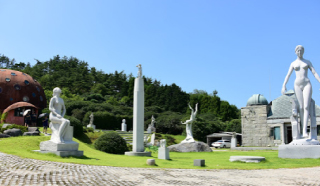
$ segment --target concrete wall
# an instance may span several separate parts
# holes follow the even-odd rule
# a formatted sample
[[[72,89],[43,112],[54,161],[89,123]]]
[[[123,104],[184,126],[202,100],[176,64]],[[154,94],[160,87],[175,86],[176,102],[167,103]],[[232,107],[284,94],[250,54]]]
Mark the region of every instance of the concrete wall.
[[[267,123],[267,115],[269,110],[269,106],[267,105],[257,105],[253,106],[249,106],[241,108],[241,114],[242,136],[242,145],[245,146],[256,146],[265,147],[269,145],[274,147],[274,143],[273,136],[270,137],[270,128]]]

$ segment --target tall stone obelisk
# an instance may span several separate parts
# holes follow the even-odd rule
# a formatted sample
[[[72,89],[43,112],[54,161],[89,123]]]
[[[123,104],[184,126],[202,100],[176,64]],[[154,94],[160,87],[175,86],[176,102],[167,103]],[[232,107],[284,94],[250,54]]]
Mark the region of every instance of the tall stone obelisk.
[[[144,152],[144,82],[142,76],[142,68],[140,63],[138,66],[137,64],[138,70],[138,75],[136,79],[135,77],[134,88],[134,96],[133,117],[133,143],[132,152],[125,152],[125,155],[134,156],[151,156],[151,152]]]

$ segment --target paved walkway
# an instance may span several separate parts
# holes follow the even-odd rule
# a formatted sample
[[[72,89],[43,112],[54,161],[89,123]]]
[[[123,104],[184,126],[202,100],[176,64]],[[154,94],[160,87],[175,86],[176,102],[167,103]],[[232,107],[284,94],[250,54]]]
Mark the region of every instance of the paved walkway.
[[[102,166],[96,166],[54,162],[20,158],[16,156],[0,153],[0,185],[52,185],[70,185],[74,186],[85,185],[93,185],[91,186],[106,185],[128,186],[135,185],[200,185],[265,185],[320,185],[320,167],[312,168],[286,169],[250,170],[197,170],[175,169],[156,169],[134,168],[126,168]]]

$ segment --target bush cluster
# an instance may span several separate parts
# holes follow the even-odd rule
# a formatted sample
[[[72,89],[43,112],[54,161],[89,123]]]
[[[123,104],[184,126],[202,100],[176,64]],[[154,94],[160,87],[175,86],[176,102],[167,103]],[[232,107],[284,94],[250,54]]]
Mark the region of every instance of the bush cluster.
[[[129,150],[126,142],[118,133],[114,132],[108,132],[102,135],[95,141],[94,146],[96,149],[107,153],[118,154],[123,154],[127,151]]]

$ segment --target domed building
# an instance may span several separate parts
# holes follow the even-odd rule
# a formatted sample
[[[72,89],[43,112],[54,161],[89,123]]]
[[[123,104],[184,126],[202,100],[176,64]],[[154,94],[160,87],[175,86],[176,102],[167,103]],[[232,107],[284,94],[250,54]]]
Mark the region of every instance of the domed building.
[[[293,90],[289,90],[284,94],[269,103],[263,95],[259,94],[255,94],[248,99],[246,107],[241,108],[242,141],[242,146],[258,146],[262,147],[271,146],[275,146],[283,144],[289,144],[292,140],[292,133],[291,122],[290,118],[292,115],[292,101],[296,99],[295,94]],[[317,105],[315,105],[315,111],[317,119],[317,126],[319,132],[320,130],[320,107]],[[315,102],[312,100],[313,104]]]
[[[22,125],[24,125],[24,121],[23,112],[27,109],[29,109],[37,114],[38,114],[38,111],[47,107],[47,103],[44,91],[39,83],[29,75],[22,72],[8,69],[0,69],[0,113],[8,113],[5,122],[8,123],[12,123]]]

